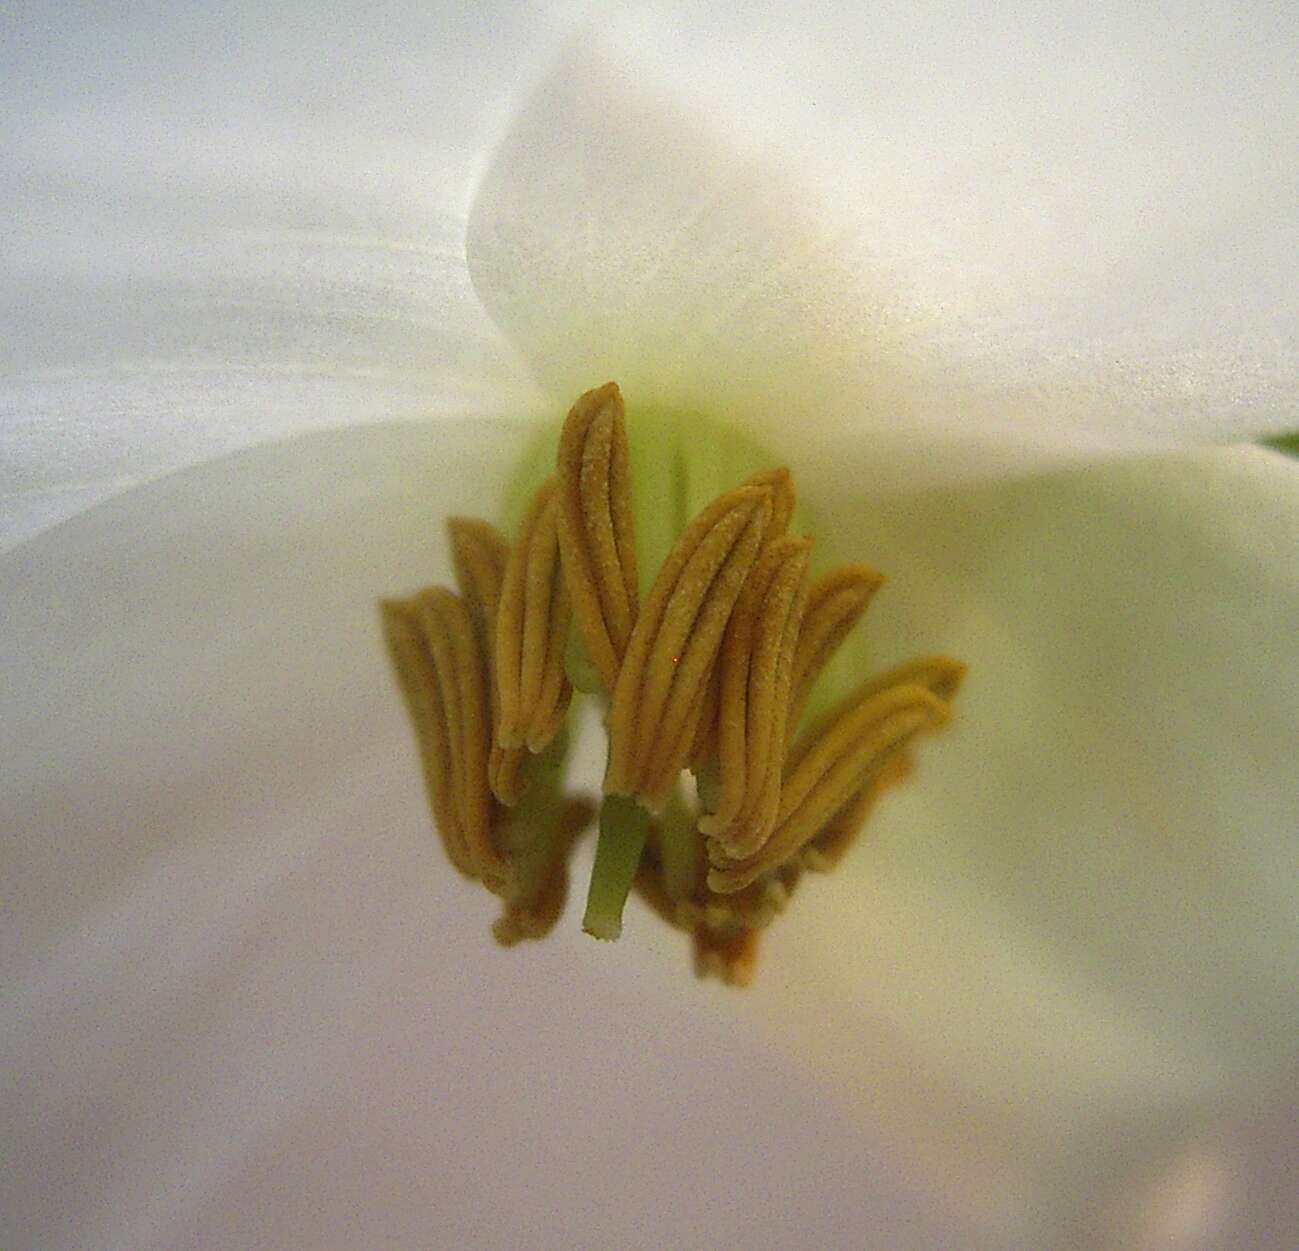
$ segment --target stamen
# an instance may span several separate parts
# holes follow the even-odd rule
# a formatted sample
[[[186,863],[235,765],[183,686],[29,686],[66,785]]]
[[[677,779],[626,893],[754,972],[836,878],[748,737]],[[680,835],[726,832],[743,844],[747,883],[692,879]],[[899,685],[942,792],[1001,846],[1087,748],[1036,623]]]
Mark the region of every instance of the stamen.
[[[697,775],[707,775],[707,786],[716,781],[716,759],[718,755],[718,712],[721,696],[721,666],[714,666],[706,691],[702,691],[697,714],[692,710],[692,720],[696,728],[686,760]],[[764,548],[783,536],[793,516],[796,500],[792,476],[787,468],[782,467],[754,474],[741,483],[741,487],[759,487],[772,491],[772,516],[764,536]]]
[[[529,777],[526,766],[530,753],[525,747],[503,748],[494,740],[490,746],[488,769],[489,785],[493,794],[500,803],[510,808],[518,804],[526,791],[529,783]]]
[[[544,636],[544,656],[532,724],[527,733],[526,744],[530,753],[539,753],[554,739],[566,716],[571,696],[571,687],[565,674],[564,661],[571,614],[570,603],[559,566],[557,539],[547,544],[550,559],[548,565],[538,571],[537,553],[530,557],[528,575],[528,610],[530,614],[536,609],[536,617],[548,610]],[[529,635],[525,629],[524,675],[528,675]],[[532,637],[537,638],[536,651],[541,652],[543,637],[538,630]]]
[[[637,613],[637,571],[633,529],[628,445],[622,397],[616,385],[611,383],[582,395],[570,411],[561,434],[557,459],[559,544],[573,612],[588,655],[608,692],[613,690]]]
[[[504,885],[508,866],[491,841],[491,798],[486,771],[490,726],[490,715],[485,656],[478,644],[468,610],[460,598],[442,587],[420,592],[414,600],[418,619],[439,677],[451,748],[451,773],[465,839],[480,877],[493,891]]]
[[[695,736],[696,726],[687,720],[693,708],[701,704],[700,688],[706,685],[730,613],[758,552],[771,517],[771,491],[746,485],[721,496],[688,526],[660,570],[633,630],[615,688],[608,723],[610,750],[604,790],[613,795],[640,795],[653,811],[665,803]],[[670,745],[669,750],[654,758],[656,744]]]
[[[699,818],[699,831],[716,837],[730,855],[739,858],[752,853],[769,836],[775,821],[779,800],[786,717],[795,650],[807,595],[806,576],[811,543],[808,539],[784,537],[768,545],[747,580],[728,623],[720,657],[721,687],[718,732],[720,802],[716,810]]]
[[[691,936],[697,974],[744,986],[752,979],[759,932],[784,910],[805,871],[831,868],[851,844],[880,794],[909,773],[913,738],[944,723],[965,666],[944,656],[921,657],[865,683],[786,747],[815,682],[883,580],[862,565],[847,565],[808,582],[810,539],[787,536],[796,503],[787,469],[758,472],[712,502],[672,541],[681,514],[718,483],[727,461],[709,453],[684,465],[679,439],[690,426],[671,415],[658,418],[671,435],[643,453],[653,482],[640,502],[640,540],[664,558],[642,606],[638,600],[628,438],[621,394],[613,383],[584,394],[569,412],[560,440],[556,474],[533,497],[513,545],[487,522],[455,517],[448,524],[459,595],[439,587],[381,605],[385,638],[414,729],[434,819],[452,864],[502,897],[505,909],[492,928],[503,946],[546,935],[565,906],[572,845],[593,816],[594,804],[562,793],[571,684],[607,695],[608,764],[583,928],[600,939],[619,937],[625,900],[633,886],[655,912]]]
[[[440,679],[419,625],[415,607],[409,602],[383,599],[380,608],[386,645],[415,732],[428,799],[447,857],[458,871],[473,879],[477,874],[461,825],[452,777],[451,747]]]
[[[400,648],[408,672],[430,680],[429,689],[435,692],[444,727],[442,749],[433,756],[430,790],[435,810],[449,816],[467,852],[472,872],[498,894],[506,889],[509,865],[493,844],[491,836],[492,799],[487,783],[487,760],[490,726],[485,660],[467,607],[460,598],[442,587],[425,590],[404,605],[385,604],[385,617],[395,658]],[[419,653],[409,634],[413,626],[432,666],[419,675]],[[412,718],[420,735],[416,711],[412,706]]]
[[[457,583],[474,620],[485,656],[495,657],[495,628],[501,593],[510,551],[509,544],[495,527],[484,521],[470,518],[452,517],[447,523]],[[490,665],[492,721],[488,768],[489,786],[500,803],[512,806],[518,803],[527,784],[527,775],[523,768],[528,753],[524,747],[503,748],[498,740],[501,724],[499,685],[495,665]]]
[[[928,691],[945,704],[950,704],[956,694],[968,669],[963,662],[941,654],[934,654],[913,659],[865,680],[803,733],[787,753],[785,770],[786,776],[798,768],[803,760],[850,711],[863,708],[875,697],[899,687],[918,686]]]
[[[510,549],[508,542],[496,527],[483,520],[461,517],[451,517],[446,521],[457,585],[476,622],[482,629],[484,638],[490,638],[495,622]]]
[[[908,777],[914,768],[911,752],[902,749],[890,758],[875,777],[842,807],[819,834],[803,848],[799,862],[808,870],[823,873],[831,871],[855,841],[882,794]]]
[[[950,704],[960,688],[969,667],[964,662],[942,654],[934,654],[913,659],[875,676],[857,688],[857,698],[879,693],[896,686],[911,684],[922,686],[944,702]]]
[[[771,491],[772,513],[765,540],[769,542],[784,535],[792,518],[796,505],[796,496],[792,475],[787,467],[779,467],[753,474],[739,485],[765,489]]]
[[[797,854],[853,796],[877,776],[891,757],[921,731],[936,728],[951,714],[948,705],[922,685],[898,685],[851,700],[818,731],[812,731],[787,764],[776,827],[770,839],[750,858],[733,858],[713,839],[708,848],[713,867],[708,876],[708,886],[719,893],[737,892]]]
[[[891,756],[874,776],[835,814],[821,831],[802,849],[801,861],[806,868],[819,872],[829,872],[854,843],[870,813],[884,792],[909,777],[915,766],[909,750],[901,749]],[[916,658],[877,676],[858,688],[856,698],[868,698],[890,688],[912,684],[923,686],[949,705],[958,691],[967,669],[964,663],[942,655]],[[787,768],[795,767],[814,738],[810,733],[791,754]]]
[[[812,687],[825,666],[863,614],[872,597],[884,582],[883,576],[861,564],[851,564],[834,569],[813,580],[808,590],[807,604],[798,638],[794,661],[786,733],[791,736],[796,729]]]
[[[553,738],[567,710],[572,690],[562,669],[570,613],[567,593],[560,569],[557,534],[556,483],[552,478],[539,489],[525,517],[505,567],[496,622],[495,671],[501,709],[494,739],[503,750],[525,746],[534,753],[542,750]]]

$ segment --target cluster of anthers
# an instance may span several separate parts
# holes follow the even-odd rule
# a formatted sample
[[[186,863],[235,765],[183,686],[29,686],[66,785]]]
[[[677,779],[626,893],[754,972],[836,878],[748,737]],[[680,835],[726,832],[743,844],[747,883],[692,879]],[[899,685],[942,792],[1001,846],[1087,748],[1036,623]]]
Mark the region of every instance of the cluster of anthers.
[[[608,759],[585,929],[600,938],[618,937],[625,898],[633,887],[661,917],[693,936],[696,972],[744,985],[752,978],[758,932],[784,909],[803,872],[831,869],[855,837],[880,793],[908,773],[912,740],[945,724],[965,666],[944,656],[925,657],[870,679],[796,736],[812,683],[862,614],[883,578],[854,563],[809,577],[810,539],[786,533],[794,511],[793,481],[785,468],[759,473],[719,496],[685,527],[640,602],[625,407],[613,383],[583,394],[569,413],[560,436],[556,472],[538,489],[512,543],[485,521],[452,518],[449,529],[459,594],[437,587],[381,604],[387,643],[415,730],[435,821],[453,866],[503,898],[505,908],[493,931],[503,946],[547,934],[564,908],[571,848],[595,815],[595,804],[563,793],[567,716],[574,688],[601,698],[608,738]]]

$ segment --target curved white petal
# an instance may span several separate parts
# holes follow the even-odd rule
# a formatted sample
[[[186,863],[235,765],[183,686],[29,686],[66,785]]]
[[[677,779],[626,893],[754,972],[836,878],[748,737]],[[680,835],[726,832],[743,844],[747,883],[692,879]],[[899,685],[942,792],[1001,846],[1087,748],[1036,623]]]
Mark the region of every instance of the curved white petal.
[[[14,541],[91,497],[225,451],[298,431],[387,418],[527,408],[529,392],[470,288],[464,267],[463,222],[470,184],[486,148],[563,25],[544,10],[513,5],[431,6],[399,2],[359,10],[302,3],[244,11],[188,5],[99,14],[78,6],[34,13],[0,40],[0,101],[6,121],[0,151],[6,222],[0,274],[0,537]]]
[[[926,1088],[952,1087],[969,1117],[954,1128],[961,1151],[977,1139],[996,1185],[1093,1201],[1079,1177],[1108,1178],[1200,1131],[1206,1118],[1285,1103],[1298,1115],[1292,1080],[1299,1069],[1299,789],[1295,783],[1299,711],[1299,464],[1269,451],[1214,450],[1060,474],[1018,485],[830,510],[836,536],[891,575],[863,629],[876,664],[939,648],[970,662],[953,727],[921,750],[915,778],[882,801],[868,838],[819,890],[808,889],[772,951],[792,990],[794,1020],[815,1012],[827,1024],[809,1040],[872,1105],[879,1099],[856,1053],[856,1040],[882,1030],[895,1033]]]
[[[698,6],[625,20],[580,42],[523,110],[482,185],[470,222],[470,272],[487,308],[547,384],[564,399],[611,376],[629,393],[754,424],[844,486],[903,486],[1020,471],[1035,464],[1239,438],[1293,426],[1299,418],[1299,168],[1292,139],[1299,121],[1299,19],[1286,7],[1008,4],[991,14],[954,3],[916,6]]]
[[[782,1000],[776,985],[759,1001],[693,983],[681,945],[644,912],[629,917],[627,942],[615,948],[588,941],[571,918],[544,945],[502,953],[488,935],[493,903],[445,865],[428,822],[407,726],[382,654],[374,598],[449,575],[441,517],[484,509],[498,495],[525,436],[515,426],[454,421],[357,429],[258,448],[136,489],[58,527],[0,560],[0,875],[7,896],[0,924],[0,1114],[7,1156],[0,1178],[0,1244],[15,1248],[174,1251],[187,1248],[633,1246],[962,1246],[1002,1246],[943,1207],[939,1177],[909,1171],[871,1118],[845,1113],[839,1088],[775,1049],[759,1018]]]

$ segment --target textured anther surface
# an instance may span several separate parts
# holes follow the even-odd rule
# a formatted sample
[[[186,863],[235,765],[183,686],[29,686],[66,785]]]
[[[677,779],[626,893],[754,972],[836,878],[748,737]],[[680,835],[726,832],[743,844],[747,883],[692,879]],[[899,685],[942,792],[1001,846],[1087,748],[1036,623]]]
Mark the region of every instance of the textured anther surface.
[[[727,627],[720,663],[720,686],[717,733],[721,803],[717,811],[702,815],[697,826],[705,834],[714,836],[735,855],[759,846],[770,833],[776,815],[794,656],[806,603],[806,579],[811,545],[808,539],[783,536],[767,545],[745,585]]]
[[[605,788],[611,794],[641,794],[655,807],[664,802],[692,744],[696,727],[689,717],[708,678],[733,607],[761,547],[772,513],[771,492],[767,487],[744,486],[727,493],[706,509],[686,530],[658,574],[631,637],[614,691],[609,720],[610,753]]]
[[[643,598],[638,592],[637,529],[627,417],[621,392],[611,382],[578,397],[559,434],[554,473],[534,489],[512,540],[483,521],[456,517],[447,524],[459,595],[437,587],[382,604],[385,634],[415,732],[434,817],[451,863],[505,899],[493,932],[503,946],[541,937],[556,923],[566,900],[571,849],[598,812],[592,801],[563,793],[567,714],[574,689],[597,702],[609,740],[598,846],[583,927],[598,938],[618,937],[627,893],[634,889],[658,917],[691,935],[695,971],[733,985],[748,985],[756,967],[759,933],[786,911],[806,871],[828,872],[846,852],[882,793],[911,774],[915,740],[947,723],[965,666],[945,656],[923,657],[864,681],[800,734],[798,728],[812,688],[884,580],[860,563],[811,576],[812,538],[790,532],[797,500],[788,468],[769,468],[727,485],[712,461],[698,476],[708,493],[679,480],[684,468],[671,444],[648,451],[655,515],[641,517],[662,557]],[[684,516],[686,498],[696,501],[697,515]]]
[[[637,614],[637,570],[631,507],[629,455],[623,399],[615,383],[610,383],[579,398],[564,425],[557,454],[558,522],[565,576],[576,617],[589,657],[609,690],[614,686]]]
[[[507,559],[500,593],[495,642],[496,681],[499,691],[500,719],[494,739],[504,751],[525,746],[534,753],[543,750],[556,735],[566,712],[572,691],[564,670],[564,654],[570,616],[569,597],[560,566],[557,526],[556,484],[553,479],[542,486],[527,513],[520,534]]]

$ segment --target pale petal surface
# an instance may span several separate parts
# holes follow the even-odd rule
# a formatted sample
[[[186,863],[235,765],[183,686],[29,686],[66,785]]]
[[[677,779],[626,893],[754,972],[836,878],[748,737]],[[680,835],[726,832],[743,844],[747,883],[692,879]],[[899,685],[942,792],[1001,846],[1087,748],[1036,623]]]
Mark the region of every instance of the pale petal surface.
[[[592,32],[560,64],[520,116],[485,179],[470,220],[469,259],[475,286],[492,316],[559,397],[613,376],[631,393],[760,427],[777,443],[812,458],[822,480],[847,488],[904,486],[1002,475],[1045,463],[1249,437],[1298,422],[1299,92],[1292,69],[1299,51],[1299,19],[1288,6],[1067,6],[1011,3],[990,14],[965,5],[821,6],[794,23],[782,5],[660,7]]]
[[[1074,1202],[1124,1178],[1212,1118],[1275,1091],[1294,1062],[1296,800],[1285,766],[1294,751],[1295,674],[1287,645],[1295,609],[1296,467],[1269,452],[1222,452],[841,512],[827,519],[895,574],[869,630],[877,661],[941,644],[973,663],[957,729],[927,747],[917,780],[883,804],[871,837],[836,876],[809,885],[769,944],[758,987],[740,1001],[690,982],[678,941],[638,914],[621,948],[598,948],[569,925],[542,948],[500,954],[487,938],[485,901],[440,864],[371,612],[374,595],[447,575],[436,518],[496,493],[522,440],[508,427],[453,424],[375,427],[251,452],[127,494],[17,550],[1,566],[7,845],[5,1115],[27,1167],[7,1177],[7,1244],[133,1246],[294,1245],[306,1234],[414,1237],[431,1208],[498,1243],[539,1221],[571,1231],[574,1212],[539,1197],[574,1184],[561,1160],[578,1153],[587,1221],[613,1177],[599,1162],[630,1152],[647,1189],[631,1189],[604,1235],[643,1219],[663,1186],[691,1194],[686,1154],[750,1195],[778,1140],[795,1163],[793,1207],[697,1207],[675,1213],[687,1240],[750,1219],[753,1245],[787,1245],[789,1230],[893,1230],[902,1247],[991,1238],[987,1226],[954,1234],[875,1139],[990,1222],[1051,1229]],[[798,1063],[765,1050],[773,1022]]]
[[[1017,485],[831,508],[832,529],[892,576],[869,613],[865,633],[876,665],[940,647],[970,662],[955,725],[921,752],[916,776],[881,804],[866,841],[827,883],[798,901],[816,921],[792,924],[773,947],[797,1022],[814,1013],[835,1023],[806,1037],[808,1047],[873,1105],[879,1098],[852,1038],[891,1033],[922,1089],[946,1081],[968,1116],[955,1137],[958,1153],[977,1135],[991,1177],[1029,1179],[1084,1206],[1104,1189],[1104,1180],[1197,1134],[1225,1110],[1296,1107],[1294,1080],[1299,1068],[1299,793],[1292,765],[1299,750],[1299,670],[1293,642],[1299,602],[1299,465],[1270,451],[1216,450],[1060,474]],[[1288,1245],[1247,1239],[1223,1245]]]
[[[8,1160],[0,1180],[0,1244],[18,1251],[288,1248],[814,1245],[1006,1246],[946,1208],[941,1177],[919,1172],[811,1066],[793,1060],[760,1022],[780,1005],[778,981],[756,1000],[692,982],[679,938],[638,910],[620,947],[595,945],[570,916],[546,944],[503,953],[490,940],[491,902],[445,865],[427,815],[410,736],[382,651],[374,598],[448,577],[442,517],[489,507],[522,447],[518,427],[453,422],[373,426],[255,449],[136,489],[56,528],[0,560],[1,875],[6,891],[0,958],[0,1112]]]
[[[397,1],[366,6],[293,3],[268,9],[185,3],[111,10],[81,5],[19,5],[0,20],[0,180],[5,210],[0,276],[0,546],[126,485],[228,450],[301,430],[398,417],[527,411],[529,391],[469,287],[464,265],[463,216],[485,152],[564,30],[547,5],[421,5]]]
[[[354,420],[373,426],[251,453],[126,495],[18,550],[0,564],[4,866],[4,1124],[23,1164],[1,1183],[5,1246],[321,1246],[537,1239],[615,1242],[630,1229],[690,1245],[840,1243],[868,1227],[890,1246],[978,1245],[934,1200],[950,1183],[992,1195],[994,1219],[1057,1220],[1064,1204],[1184,1138],[1192,1124],[1280,1089],[1296,1063],[1295,737],[1296,469],[1269,453],[1208,453],[989,489],[884,497],[872,489],[1006,476],[1048,463],[1240,437],[1295,425],[1295,21],[1285,9],[1193,6],[1145,16],[1012,5],[991,23],[941,8],[825,11],[795,27],[747,4],[660,22],[650,9],[572,52],[518,121],[482,185],[470,237],[475,293],[557,401],[613,376],[635,397],[756,424],[818,490],[833,534],[894,576],[871,633],[878,660],[941,647],[973,664],[958,730],[932,748],[845,871],[801,896],[748,1000],[691,986],[678,945],[646,923],[613,953],[571,933],[524,954],[491,949],[483,901],[439,863],[372,615],[373,597],[445,575],[440,518],[495,496],[521,437],[497,427],[382,425],[392,415],[534,413],[539,401],[467,285],[457,221],[504,100],[525,76],[509,49],[545,45],[533,28],[493,59],[499,14],[474,31],[410,25],[403,6],[353,33],[297,13],[267,34],[188,15],[176,25],[50,27],[8,47],[28,124],[3,155],[21,210],[0,270],[11,335],[0,376],[0,464],[11,540],[140,478],[281,432]],[[749,1033],[784,1020],[796,1068]],[[838,186],[833,218],[799,204]],[[772,139],[806,158],[773,165]]]

